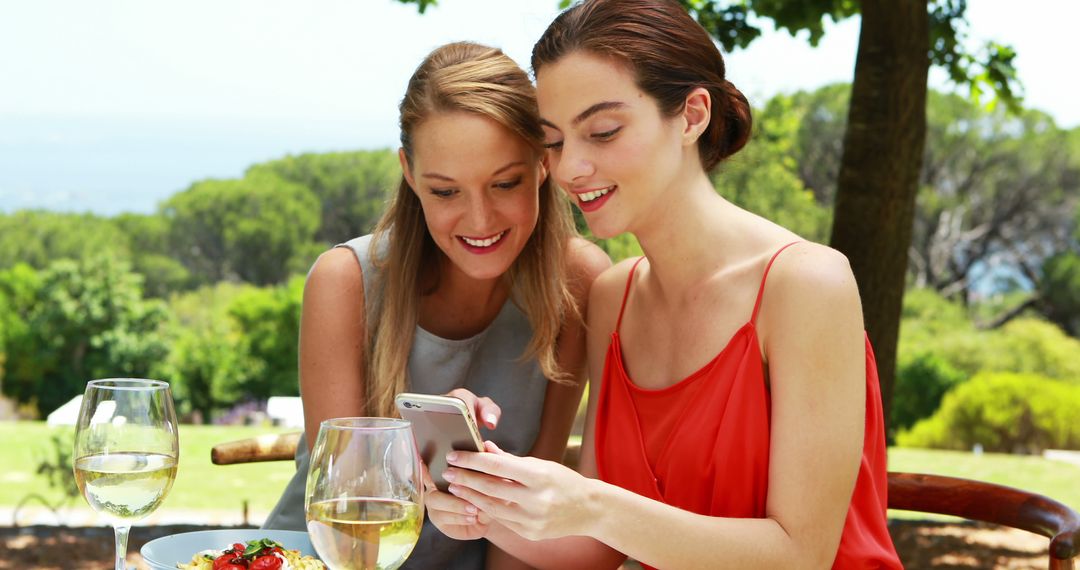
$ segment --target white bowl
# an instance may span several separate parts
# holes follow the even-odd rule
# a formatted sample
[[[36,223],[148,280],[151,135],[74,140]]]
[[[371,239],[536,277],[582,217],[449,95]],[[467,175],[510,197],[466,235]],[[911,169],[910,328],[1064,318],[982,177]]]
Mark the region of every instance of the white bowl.
[[[294,531],[247,529],[222,529],[190,532],[177,534],[154,539],[144,544],[140,552],[146,563],[154,570],[176,570],[178,563],[189,563],[197,552],[210,549],[219,550],[229,547],[234,543],[267,538],[281,543],[286,550],[299,550],[302,555],[317,556],[306,532]]]

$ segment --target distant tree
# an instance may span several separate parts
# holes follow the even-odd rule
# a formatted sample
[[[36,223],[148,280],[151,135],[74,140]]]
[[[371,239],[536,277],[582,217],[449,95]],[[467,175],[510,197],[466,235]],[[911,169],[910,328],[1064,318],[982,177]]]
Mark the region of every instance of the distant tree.
[[[244,395],[263,400],[274,395],[298,396],[298,333],[304,278],[297,275],[286,284],[271,288],[248,290],[236,297],[229,308],[229,315],[237,324],[241,333],[241,346],[258,372],[250,375],[237,389]]]
[[[132,213],[123,213],[111,219],[126,237],[131,257],[132,269],[144,277],[144,294],[150,297],[165,298],[171,293],[189,289],[192,283],[192,277],[182,263],[172,256],[169,246],[169,222],[164,216],[157,214],[148,215]]]
[[[12,361],[8,358],[8,354],[26,354],[33,349],[29,336],[30,331],[28,321],[30,313],[34,306],[41,286],[38,272],[25,263],[18,263],[11,267],[0,271],[0,394],[15,395],[16,389],[5,384],[5,373],[9,373],[12,365],[23,365],[18,360]]]
[[[24,403],[35,403],[41,412],[51,411],[72,397],[81,393],[86,382],[98,377],[147,376],[154,364],[165,356],[167,348],[157,331],[166,314],[161,302],[142,300],[141,277],[131,272],[127,263],[106,255],[89,257],[78,261],[58,260],[37,274],[28,272],[23,265],[0,274],[0,284],[9,300],[16,299],[14,306],[25,326],[13,339],[7,334],[7,369],[3,386],[5,393]],[[24,299],[28,291],[34,291],[33,300]]]
[[[81,259],[95,255],[109,254],[119,258],[128,258],[130,254],[124,234],[107,218],[91,214],[76,214],[27,210],[7,214],[0,214],[0,268],[7,268],[19,263],[25,263],[36,269],[42,269],[57,259]]]
[[[1038,292],[1038,305],[1041,310],[1050,320],[1069,332],[1072,336],[1080,338],[1080,254],[1075,251],[1067,251],[1048,258],[1042,268],[1042,278]]]
[[[1042,261],[1069,248],[1074,225],[1072,217],[1080,201],[1080,156],[1071,154],[1067,141],[1068,134],[1057,127],[1048,115],[1029,110],[1018,116],[1007,115],[1001,109],[989,112],[957,96],[932,94],[928,111],[930,128],[911,251],[912,272],[916,285],[928,286],[966,302],[980,279],[996,275],[1027,283],[1024,289],[1038,289]]]
[[[827,238],[831,216],[828,207],[817,201],[813,192],[804,185],[799,175],[800,163],[797,152],[800,126],[806,121],[807,106],[797,107],[794,98],[779,94],[769,100],[763,109],[755,110],[754,143],[721,165],[712,177],[713,183],[721,195],[738,205],[778,223],[811,240],[823,241]]]
[[[199,283],[212,283],[223,280],[240,280],[259,285],[281,283],[294,272],[305,270],[321,247],[312,240],[319,223],[319,202],[309,189],[270,174],[258,172],[239,180],[208,180],[196,183],[186,190],[173,196],[163,204],[162,213],[170,224],[170,248]]]
[[[210,420],[215,412],[232,406],[244,398],[242,387],[251,377],[262,373],[261,363],[253,361],[247,353],[240,327],[227,313],[236,299],[254,287],[250,285],[221,282],[216,284],[173,296],[169,302],[170,321],[162,328],[171,349],[168,356],[155,370],[155,375],[171,382],[179,413],[189,417],[196,412],[205,421]]]
[[[321,202],[321,223],[314,239],[329,245],[343,242],[354,237],[370,233],[383,211],[388,196],[395,190],[401,175],[397,154],[389,150],[293,155],[253,166],[248,171],[247,176],[270,172],[286,180],[308,187]]]

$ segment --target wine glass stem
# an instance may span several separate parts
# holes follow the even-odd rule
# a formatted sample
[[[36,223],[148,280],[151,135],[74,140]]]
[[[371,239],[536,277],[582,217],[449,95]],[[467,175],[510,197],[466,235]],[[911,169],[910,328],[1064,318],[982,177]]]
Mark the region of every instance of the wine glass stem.
[[[115,570],[127,570],[126,559],[127,548],[130,525],[114,525],[116,553]]]

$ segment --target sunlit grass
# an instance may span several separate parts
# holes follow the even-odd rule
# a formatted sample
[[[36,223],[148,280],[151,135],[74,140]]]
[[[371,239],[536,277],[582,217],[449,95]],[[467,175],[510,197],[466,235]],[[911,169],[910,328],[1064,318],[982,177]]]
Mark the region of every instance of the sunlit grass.
[[[245,500],[253,511],[266,512],[272,508],[294,471],[293,462],[282,461],[223,466],[213,465],[210,460],[210,448],[218,443],[260,435],[294,430],[269,427],[235,427],[182,425],[180,431],[180,461],[176,482],[161,509],[224,510],[239,513]],[[35,473],[37,466],[43,459],[56,460],[52,436],[57,433],[70,451],[74,431],[71,427],[51,428],[42,422],[0,422],[0,496],[0,505],[13,507],[29,494],[37,493],[53,504],[64,497],[63,492],[49,486],[45,478]],[[79,507],[84,506],[80,496],[69,504]]]

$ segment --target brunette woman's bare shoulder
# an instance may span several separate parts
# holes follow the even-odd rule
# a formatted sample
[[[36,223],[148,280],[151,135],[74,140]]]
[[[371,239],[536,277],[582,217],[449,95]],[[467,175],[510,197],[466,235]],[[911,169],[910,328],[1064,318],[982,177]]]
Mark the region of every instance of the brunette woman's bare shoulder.
[[[589,297],[590,314],[588,319],[590,326],[598,326],[605,330],[613,327],[615,322],[631,269],[638,258],[634,257],[622,260],[609,268],[595,279]]]
[[[787,249],[777,258],[769,273],[763,305],[763,314],[770,313],[777,315],[804,315],[810,320],[821,318],[828,322],[856,321],[861,329],[861,310],[858,287],[848,260],[842,253],[827,246],[810,242],[802,242]],[[771,302],[773,311],[769,311]]]

